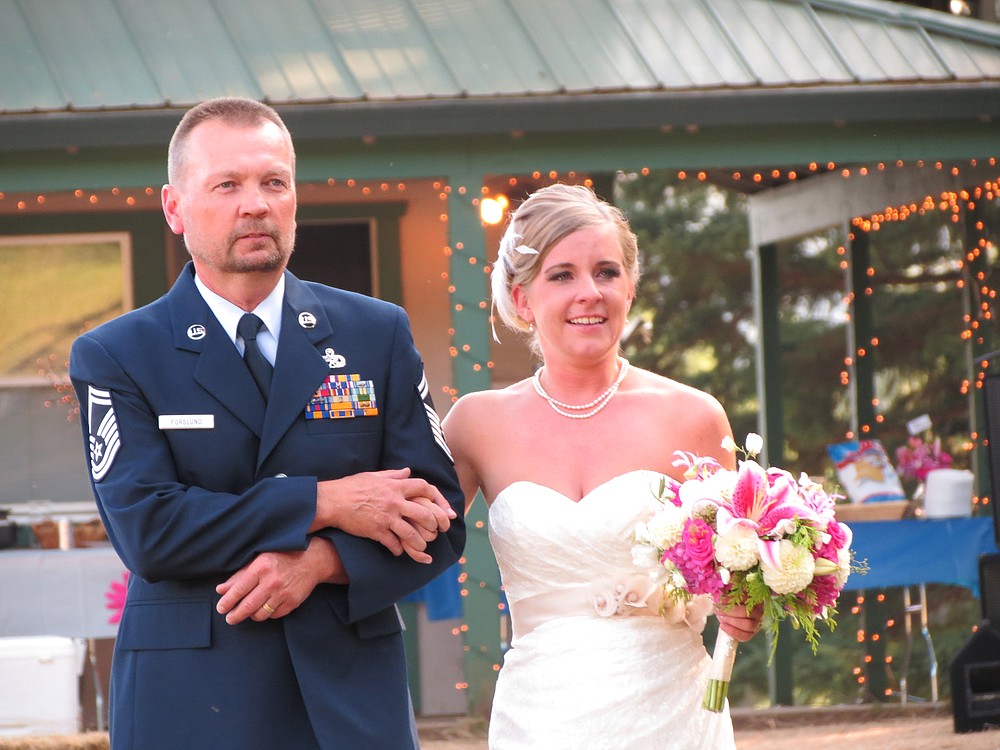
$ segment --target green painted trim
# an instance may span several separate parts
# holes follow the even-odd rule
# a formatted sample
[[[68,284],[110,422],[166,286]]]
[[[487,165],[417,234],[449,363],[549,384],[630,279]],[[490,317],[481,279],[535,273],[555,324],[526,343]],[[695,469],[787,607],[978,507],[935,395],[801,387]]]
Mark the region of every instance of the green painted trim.
[[[999,156],[995,123],[970,120],[949,120],[933,122],[902,122],[733,125],[705,127],[690,132],[682,128],[667,129],[598,130],[583,132],[529,132],[517,137],[510,134],[381,138],[367,146],[358,139],[298,142],[298,180],[302,183],[351,178],[362,180],[437,178],[458,174],[523,174],[538,171],[610,172],[635,169],[740,169],[833,162],[839,164],[927,160],[958,161]],[[9,193],[160,186],[165,180],[165,148],[105,148],[0,152],[0,192]]]
[[[759,246],[754,267],[754,284],[759,332],[757,390],[761,396],[762,408],[759,418],[759,429],[766,442],[762,458],[767,466],[784,466],[784,452],[783,366],[781,352],[779,302],[781,298],[779,275],[780,249],[775,243]],[[772,705],[794,705],[794,683],[791,626],[786,622],[779,626],[778,641],[773,660],[769,663],[769,696]]]
[[[962,82],[844,85],[680,91],[639,91],[627,93],[578,93],[559,95],[517,95],[423,99],[276,105],[297,145],[341,139],[357,143],[369,139],[401,138],[503,136],[513,133],[559,133],[569,137],[588,131],[617,132],[619,142],[628,138],[627,133],[645,129],[672,128],[680,132],[692,124],[702,129],[739,124],[747,127],[824,126],[834,122],[877,123],[905,121],[928,124],[1000,117],[1000,100],[995,79],[976,82]],[[183,113],[179,108],[135,111],[84,111],[4,114],[0,119],[0,152],[22,152],[40,149],[81,150],[97,148],[165,147]]]
[[[450,248],[449,271],[454,291],[450,300],[455,355],[453,359],[453,382],[460,395],[490,388],[491,382],[488,361],[490,354],[488,293],[487,288],[485,235],[476,204],[483,182],[482,175],[458,173],[448,177],[449,244]],[[485,717],[489,714],[498,669],[501,662],[499,573],[488,538],[485,502],[479,498],[466,518],[467,530],[464,570],[466,575],[464,609],[466,625],[464,671],[467,684],[467,703],[470,713]]]

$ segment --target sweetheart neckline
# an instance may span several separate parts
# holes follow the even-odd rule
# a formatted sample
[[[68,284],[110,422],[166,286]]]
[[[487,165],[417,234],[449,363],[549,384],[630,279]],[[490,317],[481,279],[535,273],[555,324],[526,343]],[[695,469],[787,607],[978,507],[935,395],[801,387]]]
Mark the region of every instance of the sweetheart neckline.
[[[577,500],[560,491],[541,483],[530,480],[516,480],[510,483],[499,492],[490,505],[490,509],[497,504],[503,495],[516,485],[523,484],[535,486],[565,500],[575,506],[581,505],[588,499],[610,484],[620,479],[636,474],[652,474],[661,477],[666,476],[658,471],[651,469],[635,469],[613,476],[597,485]]]

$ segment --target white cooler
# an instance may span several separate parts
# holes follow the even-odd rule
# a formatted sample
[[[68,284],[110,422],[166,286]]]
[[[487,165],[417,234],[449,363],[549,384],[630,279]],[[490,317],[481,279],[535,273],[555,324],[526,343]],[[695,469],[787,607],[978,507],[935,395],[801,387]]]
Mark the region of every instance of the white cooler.
[[[47,735],[74,734],[80,729],[79,678],[82,672],[84,648],[82,643],[66,637],[43,636],[0,638],[0,736]]]

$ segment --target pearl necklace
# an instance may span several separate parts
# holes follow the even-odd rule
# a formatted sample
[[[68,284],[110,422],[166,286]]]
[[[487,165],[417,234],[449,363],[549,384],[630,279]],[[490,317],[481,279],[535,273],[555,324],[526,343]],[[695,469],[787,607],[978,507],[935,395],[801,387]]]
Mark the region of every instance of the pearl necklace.
[[[629,361],[623,357],[619,357],[620,371],[614,383],[596,399],[586,404],[580,405],[569,404],[556,400],[547,393],[541,384],[540,378],[544,366],[538,369],[533,376],[533,383],[535,391],[548,402],[552,409],[562,416],[574,419],[585,419],[594,416],[605,407],[618,391],[621,384],[625,378],[630,366]]]

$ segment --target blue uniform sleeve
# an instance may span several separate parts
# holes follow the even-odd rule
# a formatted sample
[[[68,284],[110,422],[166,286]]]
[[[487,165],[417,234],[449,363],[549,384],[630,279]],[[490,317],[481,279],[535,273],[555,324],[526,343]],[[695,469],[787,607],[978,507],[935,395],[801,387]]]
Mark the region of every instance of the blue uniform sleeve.
[[[386,417],[382,450],[382,469],[410,467],[413,476],[422,478],[437,488],[447,499],[457,514],[448,531],[429,544],[427,550],[434,560],[430,565],[418,564],[405,555],[394,557],[382,545],[334,530],[330,533],[350,577],[346,597],[334,601],[346,621],[356,621],[394,604],[447,570],[459,559],[465,545],[464,498],[432,404],[421,361],[413,342],[408,320],[404,312],[399,310],[391,350],[388,393],[384,402]]]
[[[92,486],[110,539],[126,567],[147,581],[194,579],[231,573],[264,551],[304,549],[308,542],[307,531],[315,512],[316,479],[312,477],[269,478],[254,482],[254,460],[227,461],[227,457],[241,457],[246,450],[256,454],[252,433],[218,426],[203,436],[206,441],[204,468],[188,469],[185,477],[178,471],[166,432],[160,429],[156,411],[124,368],[96,337],[87,334],[77,339],[71,351],[70,373],[78,398]],[[198,482],[198,473],[220,463],[229,463],[229,478],[224,488]]]

